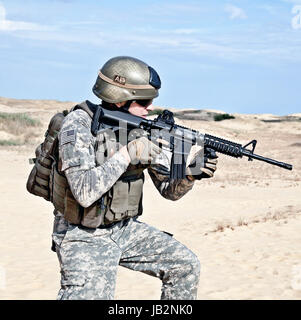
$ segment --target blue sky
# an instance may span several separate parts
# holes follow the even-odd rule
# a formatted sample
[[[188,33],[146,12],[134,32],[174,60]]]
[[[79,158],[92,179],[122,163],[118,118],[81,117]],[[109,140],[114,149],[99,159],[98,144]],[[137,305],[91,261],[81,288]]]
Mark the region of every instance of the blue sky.
[[[179,108],[206,108],[219,109],[231,113],[270,113],[282,115],[301,112],[301,93],[300,82],[301,60],[301,0],[252,0],[228,1],[214,0],[202,1],[154,0],[150,1],[124,0],[105,1],[99,0],[0,0],[0,96],[15,98],[36,99],[55,99],[63,101],[81,101],[88,99],[94,102],[100,101],[93,94],[91,90],[101,66],[111,57],[122,55],[134,56],[146,62],[158,71],[162,81],[160,95],[155,101],[155,105]]]

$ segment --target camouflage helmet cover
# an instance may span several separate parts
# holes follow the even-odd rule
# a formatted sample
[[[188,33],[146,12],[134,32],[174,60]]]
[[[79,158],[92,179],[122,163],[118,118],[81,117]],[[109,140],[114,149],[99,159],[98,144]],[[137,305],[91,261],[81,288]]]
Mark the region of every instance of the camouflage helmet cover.
[[[121,56],[112,58],[105,63],[99,72],[95,85],[93,87],[93,92],[96,96],[105,101],[110,103],[114,103],[131,100],[148,99],[153,99],[159,95],[158,91],[161,86],[160,78],[156,71],[141,60],[132,57],[124,56]]]

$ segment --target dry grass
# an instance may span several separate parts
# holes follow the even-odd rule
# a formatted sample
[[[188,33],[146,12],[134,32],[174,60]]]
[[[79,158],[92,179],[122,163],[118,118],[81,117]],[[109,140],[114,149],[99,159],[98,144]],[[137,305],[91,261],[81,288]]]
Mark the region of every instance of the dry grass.
[[[283,208],[274,212],[267,212],[265,215],[261,216],[257,216],[250,218],[249,219],[240,217],[237,222],[221,221],[216,222],[216,226],[214,230],[210,231],[209,233],[215,232],[223,232],[227,229],[234,230],[238,227],[242,227],[251,225],[253,224],[277,221],[282,220],[285,222],[288,219],[294,218],[299,215],[300,215],[301,212],[301,208],[294,207],[292,206],[287,206]],[[209,234],[208,233],[207,231],[205,235]]]
[[[16,146],[21,145],[21,142],[20,141],[12,140],[0,140],[0,146]]]
[[[0,140],[0,146],[16,146],[29,143],[36,137],[40,134],[40,128],[43,124],[38,120],[33,118],[25,113],[12,113],[0,112],[0,130],[2,133]]]
[[[10,113],[0,112],[0,130],[2,130],[11,134],[17,135],[24,134],[24,131],[29,128],[35,127],[39,127],[42,123],[38,120],[31,118],[28,114],[24,113]]]

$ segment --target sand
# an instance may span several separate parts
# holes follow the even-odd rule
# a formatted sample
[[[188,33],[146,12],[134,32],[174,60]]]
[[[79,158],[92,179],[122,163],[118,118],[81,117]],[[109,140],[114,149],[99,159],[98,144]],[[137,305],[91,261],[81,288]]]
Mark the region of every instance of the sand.
[[[263,122],[264,116],[235,114],[236,119],[219,122],[210,121],[186,121],[178,122],[183,125],[241,143],[246,143],[253,139],[258,139],[257,153],[293,164],[293,172],[256,161],[250,162],[245,159],[235,159],[220,155],[217,171],[214,178],[197,182],[192,190],[183,198],[175,202],[162,198],[147,175],[144,191],[144,212],[140,220],[171,233],[180,241],[196,253],[201,263],[201,277],[198,290],[198,299],[301,299],[301,121]],[[1,201],[0,238],[0,299],[47,299],[51,300],[55,299],[60,286],[60,274],[56,254],[50,251],[53,216],[51,203],[27,193],[25,186],[31,167],[27,159],[33,157],[35,147],[41,139],[49,121],[54,112],[72,106],[69,102],[19,100],[0,98],[0,112],[26,112],[42,121],[43,125],[32,139],[27,139],[27,144],[20,146],[0,146],[0,197]],[[159,299],[161,283],[159,279],[119,267],[118,272],[115,299]],[[0,130],[1,139],[11,137]]]

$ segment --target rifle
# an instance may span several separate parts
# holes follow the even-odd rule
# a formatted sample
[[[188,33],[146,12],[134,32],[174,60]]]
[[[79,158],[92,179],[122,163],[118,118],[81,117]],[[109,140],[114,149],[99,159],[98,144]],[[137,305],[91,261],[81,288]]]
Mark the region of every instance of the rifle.
[[[268,163],[288,170],[292,170],[292,165],[272,159],[261,156],[254,153],[257,141],[253,140],[245,145],[240,144],[208,134],[203,134],[193,129],[190,129],[176,124],[172,112],[168,110],[164,110],[158,117],[152,120],[132,115],[126,112],[109,110],[102,107],[98,106],[93,119],[92,126],[92,132],[107,131],[108,129],[113,131],[126,130],[127,134],[119,134],[119,137],[127,139],[129,133],[133,130],[139,130],[151,140],[158,141],[158,139],[165,142],[162,146],[167,147],[172,153],[170,175],[170,179],[180,179],[185,178],[186,165],[186,161],[192,145],[198,145],[203,147],[206,153],[206,149],[211,149],[217,152],[236,158],[247,157],[250,162],[254,159]],[[252,149],[248,149],[249,145]]]

